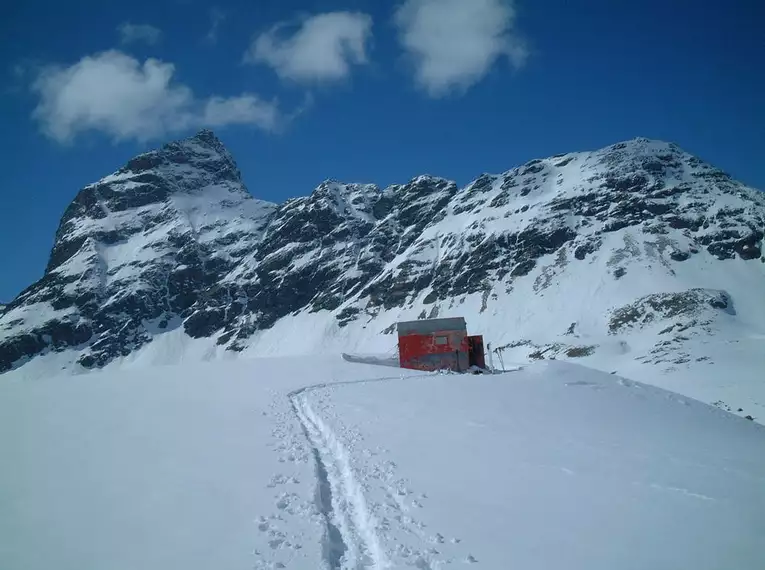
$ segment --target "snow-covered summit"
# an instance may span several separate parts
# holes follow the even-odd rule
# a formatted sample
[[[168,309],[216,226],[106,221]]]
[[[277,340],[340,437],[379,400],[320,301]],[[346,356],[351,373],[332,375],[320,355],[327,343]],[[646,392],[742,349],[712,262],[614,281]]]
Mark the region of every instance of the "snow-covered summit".
[[[117,172],[81,189],[62,217],[44,277],[13,300],[0,322],[0,370],[38,353],[79,347],[81,363],[86,366],[101,365],[150,341],[153,335],[178,326],[200,291],[224,275],[259,242],[268,215],[276,208],[273,204],[253,199],[243,184],[233,158],[211,131],[202,131],[195,136],[137,156]]]
[[[733,355],[710,356],[711,346],[748,347],[765,335],[765,307],[760,294],[765,278],[762,244],[765,221],[765,196],[671,143],[639,138],[589,152],[576,152],[533,160],[500,174],[484,174],[464,187],[430,175],[385,188],[327,180],[307,196],[276,205],[255,200],[247,193],[231,155],[209,130],[136,157],[118,172],[82,190],[64,214],[45,277],[14,300],[0,317],[0,370],[14,369],[36,355],[55,352],[64,367],[99,366],[166,338],[179,347],[195,338],[205,359],[241,350],[255,355],[351,351],[394,351],[396,320],[454,315],[466,316],[470,327],[515,359],[582,357],[593,366],[650,369],[669,377],[694,374]]]

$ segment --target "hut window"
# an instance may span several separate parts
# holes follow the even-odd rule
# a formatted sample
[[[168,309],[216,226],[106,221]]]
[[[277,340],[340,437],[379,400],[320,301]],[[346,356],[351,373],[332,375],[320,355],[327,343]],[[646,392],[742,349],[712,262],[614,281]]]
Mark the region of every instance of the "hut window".
[[[448,344],[448,340],[446,336],[436,336],[435,339],[435,344],[438,345],[446,345]]]

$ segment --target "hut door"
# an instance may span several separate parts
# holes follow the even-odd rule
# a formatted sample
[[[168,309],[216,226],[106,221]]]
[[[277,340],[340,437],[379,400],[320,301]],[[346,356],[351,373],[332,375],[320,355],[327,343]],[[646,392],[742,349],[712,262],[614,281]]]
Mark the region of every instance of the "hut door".
[[[468,352],[469,366],[476,366],[482,368],[485,366],[484,357],[484,352],[482,338],[481,336],[470,336],[468,339]]]

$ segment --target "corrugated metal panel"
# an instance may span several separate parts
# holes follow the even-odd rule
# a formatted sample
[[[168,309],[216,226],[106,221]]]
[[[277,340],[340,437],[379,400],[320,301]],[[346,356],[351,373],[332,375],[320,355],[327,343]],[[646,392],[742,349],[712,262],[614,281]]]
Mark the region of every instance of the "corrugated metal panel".
[[[446,344],[436,343],[437,336],[430,334],[419,335],[415,334],[402,335],[399,339],[399,361],[402,368],[425,370],[451,369],[457,371],[465,371],[469,365],[469,347],[468,338],[463,331],[450,331],[445,333]]]
[[[421,334],[430,334],[443,331],[466,331],[466,323],[463,317],[428,319],[405,322],[398,322],[397,327],[398,335]]]

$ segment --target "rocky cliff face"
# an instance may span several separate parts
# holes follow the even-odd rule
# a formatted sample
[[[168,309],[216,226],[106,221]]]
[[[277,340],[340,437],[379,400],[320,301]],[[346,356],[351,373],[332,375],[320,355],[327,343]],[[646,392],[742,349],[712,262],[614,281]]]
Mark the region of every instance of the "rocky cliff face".
[[[274,205],[253,199],[244,187],[234,161],[218,139],[210,131],[200,132],[197,136],[136,157],[117,172],[81,190],[63,215],[44,277],[21,293],[8,307],[0,322],[0,372],[43,352],[75,349],[82,367],[102,366],[117,356],[124,356],[167,330],[181,325],[205,291],[235,268],[239,261],[257,248]]]
[[[658,330],[676,326],[713,334],[717,322],[755,328],[765,321],[763,303],[752,296],[765,282],[765,260],[762,250],[765,196],[671,144],[639,138],[592,152],[573,153],[532,161],[499,175],[483,175],[463,189],[448,180],[427,176],[386,188],[326,181],[308,196],[277,205],[253,199],[244,188],[233,159],[213,134],[207,131],[137,157],[116,173],[82,190],[64,213],[45,275],[0,312],[0,372],[17,367],[36,355],[65,352],[83,368],[99,367],[170,333],[207,341],[215,350],[278,353],[395,347],[392,325],[399,319],[460,313],[498,345],[549,355],[601,345],[591,341],[656,328],[646,349],[655,347]]]

